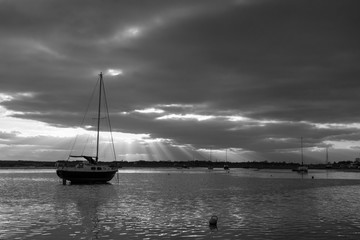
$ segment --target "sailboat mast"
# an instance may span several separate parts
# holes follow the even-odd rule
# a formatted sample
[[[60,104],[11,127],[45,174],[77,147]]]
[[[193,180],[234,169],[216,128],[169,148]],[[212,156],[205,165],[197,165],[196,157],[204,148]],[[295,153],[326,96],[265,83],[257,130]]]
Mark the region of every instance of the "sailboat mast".
[[[303,139],[301,136],[301,162],[303,166]]]
[[[98,112],[97,133],[97,138],[96,153],[96,157],[95,161],[98,162],[99,148],[99,143],[100,131],[100,127],[101,109],[101,104],[102,94],[103,76],[101,71],[99,75],[100,80],[99,93],[99,99]]]
[[[328,155],[328,147],[326,147],[326,164],[330,163],[329,162]]]

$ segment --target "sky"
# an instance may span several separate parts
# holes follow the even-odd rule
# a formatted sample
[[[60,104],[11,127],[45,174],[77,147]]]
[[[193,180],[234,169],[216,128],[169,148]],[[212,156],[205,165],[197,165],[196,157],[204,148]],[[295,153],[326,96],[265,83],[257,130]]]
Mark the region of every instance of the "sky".
[[[302,136],[305,163],[326,163],[326,148],[331,162],[360,158],[360,30],[359,0],[180,0],[71,0],[0,0],[0,160],[29,160],[54,161],[67,158],[77,135],[89,132],[81,123],[88,101],[102,71],[104,77],[117,160],[178,161],[200,160],[223,161],[252,161],[299,162]],[[114,160],[104,156],[104,161]]]

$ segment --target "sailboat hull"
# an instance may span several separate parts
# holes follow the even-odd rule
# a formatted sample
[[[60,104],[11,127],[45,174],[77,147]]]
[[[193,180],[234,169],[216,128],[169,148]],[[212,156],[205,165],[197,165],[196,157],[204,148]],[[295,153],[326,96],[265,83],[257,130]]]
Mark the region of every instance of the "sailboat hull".
[[[56,172],[58,176],[62,179],[69,181],[72,183],[76,184],[87,183],[104,183],[108,182],[113,178],[117,171],[117,169],[113,170],[103,170],[99,171],[95,170],[95,171],[78,170],[74,168],[68,168],[66,169],[58,169]]]

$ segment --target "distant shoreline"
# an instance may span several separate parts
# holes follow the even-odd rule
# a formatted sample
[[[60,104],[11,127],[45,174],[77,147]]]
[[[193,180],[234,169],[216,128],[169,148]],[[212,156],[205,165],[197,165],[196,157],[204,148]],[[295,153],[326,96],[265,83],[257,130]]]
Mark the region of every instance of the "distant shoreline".
[[[106,164],[110,164],[121,168],[123,167],[128,168],[194,168],[199,167],[206,168],[210,167],[215,168],[222,168],[226,165],[228,165],[230,169],[233,168],[264,169],[294,169],[300,165],[296,163],[276,162],[270,162],[266,161],[260,162],[216,162],[196,160],[190,161],[150,161],[140,160],[132,162],[125,161],[103,162],[98,163],[99,165]],[[55,165],[57,161],[44,161],[10,160],[0,160],[0,169],[56,169]],[[330,165],[322,164],[312,164],[306,165],[311,169],[328,169],[352,171],[360,171],[359,166],[355,166],[350,163],[346,162],[341,162],[337,163],[334,163]],[[69,161],[69,164],[75,164],[79,161]],[[61,160],[60,162],[65,162]]]

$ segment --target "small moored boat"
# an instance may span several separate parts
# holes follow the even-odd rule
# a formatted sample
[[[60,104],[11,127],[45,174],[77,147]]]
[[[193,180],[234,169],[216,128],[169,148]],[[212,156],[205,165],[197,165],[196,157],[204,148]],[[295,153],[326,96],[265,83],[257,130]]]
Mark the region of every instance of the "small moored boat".
[[[299,173],[307,173],[308,171],[308,166],[304,165],[303,150],[303,139],[301,136],[301,165],[299,166],[295,169],[292,170],[295,171]]]

